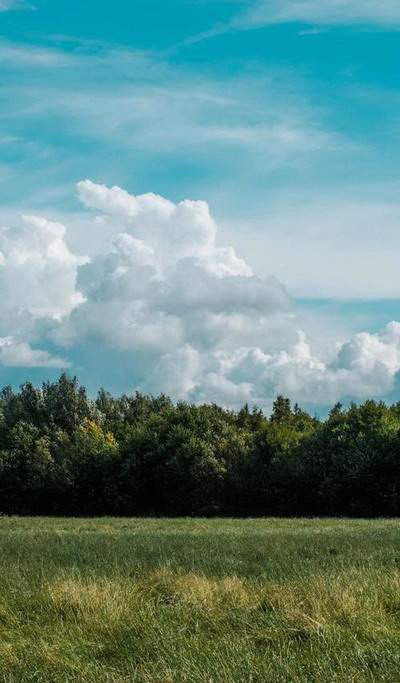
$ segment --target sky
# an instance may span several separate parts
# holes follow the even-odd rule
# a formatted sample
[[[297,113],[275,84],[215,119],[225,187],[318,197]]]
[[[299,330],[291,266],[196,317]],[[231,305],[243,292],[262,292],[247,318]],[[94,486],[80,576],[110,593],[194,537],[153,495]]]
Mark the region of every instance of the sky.
[[[0,0],[0,385],[55,378],[64,370],[79,377],[93,395],[103,385],[113,393],[140,391],[171,394],[175,400],[212,401],[235,408],[246,402],[270,410],[274,396],[281,392],[318,414],[334,403],[369,398],[400,401],[400,279],[398,274],[400,211],[400,91],[399,74],[400,3],[396,0],[134,0],[56,0]]]

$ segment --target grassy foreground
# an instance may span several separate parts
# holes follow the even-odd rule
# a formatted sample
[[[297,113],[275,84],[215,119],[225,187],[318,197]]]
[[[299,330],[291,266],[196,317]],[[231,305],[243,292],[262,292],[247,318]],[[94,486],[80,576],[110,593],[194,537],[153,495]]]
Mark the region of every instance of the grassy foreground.
[[[138,520],[116,519],[86,520],[1,518],[0,529],[0,681],[81,682],[168,681],[219,682],[252,681],[269,682],[400,681],[400,526],[398,521],[290,520]]]

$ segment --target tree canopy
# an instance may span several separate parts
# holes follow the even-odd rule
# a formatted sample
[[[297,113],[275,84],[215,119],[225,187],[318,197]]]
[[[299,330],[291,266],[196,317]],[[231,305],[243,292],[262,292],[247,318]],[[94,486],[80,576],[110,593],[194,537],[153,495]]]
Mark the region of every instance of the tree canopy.
[[[27,381],[16,393],[9,385],[0,392],[0,514],[131,515],[228,515],[232,516],[293,515],[395,516],[400,514],[400,404],[390,405],[369,400],[360,405],[334,406],[325,421],[310,415],[285,397],[277,396],[270,418],[258,408],[246,406],[236,412],[213,405],[174,404],[167,396],[147,396],[139,393],[114,397],[103,389],[93,401],[76,379],[63,374],[55,383],[46,382],[39,389]]]

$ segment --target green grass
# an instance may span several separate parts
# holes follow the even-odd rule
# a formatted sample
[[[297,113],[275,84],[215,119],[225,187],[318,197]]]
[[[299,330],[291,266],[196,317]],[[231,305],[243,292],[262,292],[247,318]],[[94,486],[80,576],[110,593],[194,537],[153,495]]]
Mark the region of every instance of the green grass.
[[[400,681],[400,527],[398,521],[292,520],[143,520],[111,519],[88,520],[1,518],[0,523],[0,680],[10,682],[175,682],[291,682]]]

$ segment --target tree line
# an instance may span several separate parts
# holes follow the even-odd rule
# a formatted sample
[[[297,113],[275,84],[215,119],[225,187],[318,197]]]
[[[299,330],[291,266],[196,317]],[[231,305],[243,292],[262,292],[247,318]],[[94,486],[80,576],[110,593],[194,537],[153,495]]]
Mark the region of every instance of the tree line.
[[[83,515],[152,515],[156,516],[203,515],[255,516],[268,515],[396,516],[400,514],[400,403],[391,406],[371,400],[344,408],[338,403],[323,420],[309,414],[282,396],[276,398],[271,416],[266,416],[261,409],[244,407],[238,411],[227,410],[216,405],[194,405],[184,402],[173,403],[167,396],[125,395],[115,398],[102,389],[93,401],[76,379],[63,374],[56,382],[45,382],[40,389],[27,381],[17,392],[7,385],[0,393],[0,514]]]

